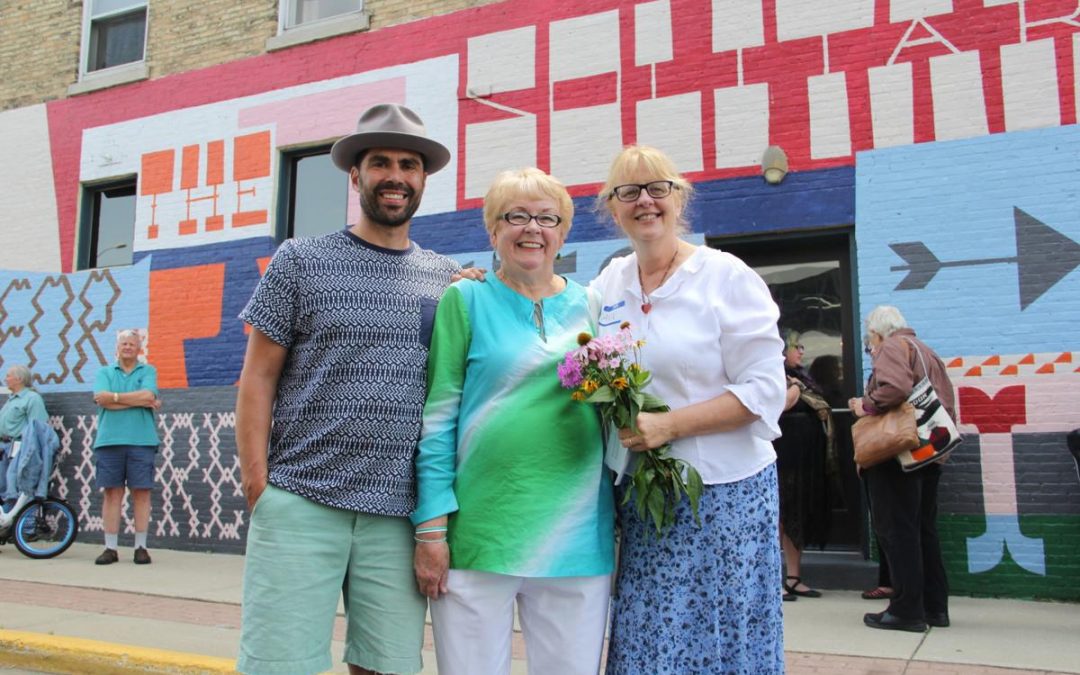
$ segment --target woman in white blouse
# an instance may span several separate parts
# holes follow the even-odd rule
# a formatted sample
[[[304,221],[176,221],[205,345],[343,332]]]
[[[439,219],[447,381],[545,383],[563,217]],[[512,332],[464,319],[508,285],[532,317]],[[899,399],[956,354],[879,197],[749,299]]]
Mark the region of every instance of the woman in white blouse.
[[[619,507],[621,546],[606,673],[658,673],[783,672],[783,658],[777,480],[772,440],[780,434],[777,421],[785,403],[785,380],[777,308],[761,278],[735,256],[681,240],[686,227],[683,217],[692,189],[665,154],[647,146],[629,146],[615,159],[599,200],[631,242],[635,253],[612,261],[592,284],[602,293],[601,331],[614,332],[627,320],[634,336],[645,340],[641,364],[654,375],[649,390],[664,399],[672,411],[638,416],[638,433],[621,430],[622,444],[635,452],[673,443],[672,455],[690,462],[700,473],[706,485],[699,508],[702,526],[695,524],[686,498],[678,508],[676,525],[660,540],[636,515],[632,502]]]

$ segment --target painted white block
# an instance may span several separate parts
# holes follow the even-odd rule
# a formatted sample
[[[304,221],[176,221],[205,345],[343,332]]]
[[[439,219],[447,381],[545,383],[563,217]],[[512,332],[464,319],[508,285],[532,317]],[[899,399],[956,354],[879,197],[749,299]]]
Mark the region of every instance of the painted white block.
[[[1048,38],[1029,42],[1005,45],[1000,48],[1005,125],[1006,131],[1010,131],[1051,126],[1059,126],[1061,122],[1058,77],[1054,40]]]
[[[1073,54],[1074,76],[1074,82],[1075,110],[1080,111],[1080,33],[1073,33]]]
[[[760,164],[764,151],[769,144],[769,98],[768,83],[759,83],[737,87],[714,89],[716,168],[735,168]]]
[[[672,158],[680,172],[703,171],[701,100],[701,92],[691,92],[685,94],[655,99],[644,100],[637,103],[637,143],[654,146],[662,150]]]
[[[979,52],[970,51],[930,58],[931,82],[936,140],[940,141],[986,135],[988,131]]]
[[[914,114],[912,65],[906,62],[882,67],[870,68],[868,72],[874,147],[880,148],[898,145],[906,145],[914,142]]]
[[[983,0],[983,7],[990,7],[1003,5],[1010,4],[1015,4],[1020,0]]]
[[[0,165],[0,181],[3,197],[0,201],[0,220],[2,224],[4,245],[0,247],[0,268],[7,269],[47,272],[59,271],[61,266],[58,221],[46,105],[35,105],[0,112],[0,148],[4,148],[4,160]]]
[[[478,96],[485,96],[492,93],[534,88],[535,84],[535,64],[536,38],[534,25],[475,37],[468,39],[467,88]]]
[[[819,0],[776,0],[776,8],[778,39],[782,41],[822,35],[861,28],[873,26],[874,4],[873,0],[830,0],[826,3]]]
[[[533,114],[509,119],[467,125],[465,131],[465,198],[482,198],[496,176],[501,170],[536,165],[537,143],[536,118]]]
[[[635,65],[639,66],[673,60],[673,45],[671,19],[671,9],[669,0],[658,0],[635,5]]]
[[[553,112],[551,116],[551,173],[567,185],[602,182],[606,177],[611,161],[622,148],[622,134],[620,108],[618,103],[606,105]]]
[[[761,0],[712,0],[712,49],[713,53],[748,47],[764,45],[764,26],[763,9]]]
[[[907,21],[925,17],[951,13],[953,9],[952,0],[890,0],[890,22],[895,23]]]
[[[554,82],[605,73],[619,70],[619,32],[618,11],[611,11],[552,22],[550,26],[550,80]]]
[[[846,73],[838,72],[809,77],[807,81],[808,85],[810,122],[810,141],[811,157],[815,159],[850,156],[851,150],[849,110],[846,82]]]

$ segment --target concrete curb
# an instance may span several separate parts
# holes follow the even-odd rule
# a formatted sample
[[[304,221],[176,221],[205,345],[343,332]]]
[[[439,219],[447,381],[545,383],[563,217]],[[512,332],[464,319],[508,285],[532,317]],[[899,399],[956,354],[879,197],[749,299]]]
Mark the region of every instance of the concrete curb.
[[[42,672],[105,675],[126,675],[136,673],[155,673],[175,675],[205,675],[235,673],[233,660],[187,653],[116,644],[86,639],[0,629],[0,661],[8,665]]]

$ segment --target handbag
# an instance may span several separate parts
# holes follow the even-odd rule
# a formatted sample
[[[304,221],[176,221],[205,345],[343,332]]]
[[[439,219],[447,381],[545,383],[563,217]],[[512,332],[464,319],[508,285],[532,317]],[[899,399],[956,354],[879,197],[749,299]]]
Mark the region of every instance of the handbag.
[[[917,447],[902,451],[896,457],[905,473],[914,471],[930,463],[943,459],[963,440],[954,422],[940,401],[929,379],[929,373],[921,350],[905,336],[905,338],[917,353],[925,375],[914,387],[908,399],[917,413],[916,426],[919,442]]]
[[[915,407],[908,401],[904,401],[901,405],[882,414],[865,416],[858,419],[851,428],[854,450],[854,461],[862,469],[868,468],[898,456],[902,453],[911,453],[919,448],[920,440],[917,431]]]

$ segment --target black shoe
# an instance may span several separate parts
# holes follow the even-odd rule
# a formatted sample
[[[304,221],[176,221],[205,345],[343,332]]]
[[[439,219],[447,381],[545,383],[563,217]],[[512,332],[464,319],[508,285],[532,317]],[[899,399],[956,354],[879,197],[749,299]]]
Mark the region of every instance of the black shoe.
[[[114,549],[106,548],[95,560],[95,565],[108,565],[118,562],[118,552]]]
[[[892,614],[887,611],[877,613],[868,613],[864,615],[864,624],[869,627],[874,628],[890,630],[898,630],[921,633],[927,631],[927,623],[921,620],[909,619],[903,619]]]
[[[782,593],[782,601],[786,602],[795,601],[798,599],[794,594],[787,592]]]
[[[787,593],[797,596],[811,598],[817,598],[821,597],[821,593],[815,589],[800,590],[796,587],[803,582],[799,576],[786,576],[783,586]],[[789,585],[788,580],[794,580]]]
[[[950,626],[950,620],[947,612],[933,613],[925,613],[925,621],[929,626],[942,628]]]
[[[148,552],[145,548],[141,547],[134,550],[134,563],[139,565],[150,564],[152,561]]]

